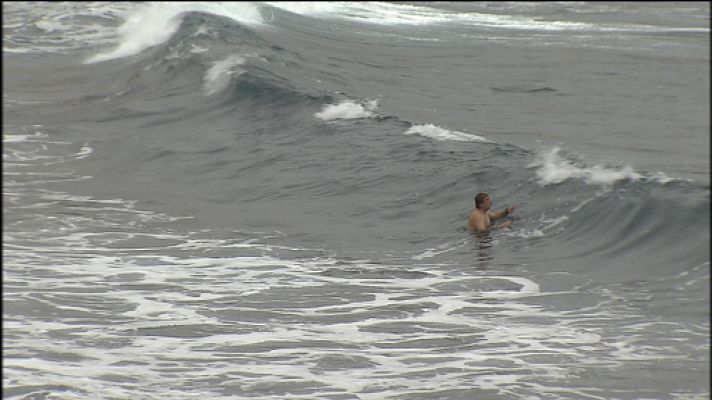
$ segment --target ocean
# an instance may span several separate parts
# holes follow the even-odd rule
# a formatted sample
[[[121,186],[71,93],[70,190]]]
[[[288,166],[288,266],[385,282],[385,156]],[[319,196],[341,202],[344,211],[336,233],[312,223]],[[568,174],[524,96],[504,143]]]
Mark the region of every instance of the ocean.
[[[710,399],[710,3],[696,2],[3,2],[3,399],[530,399]],[[466,228],[478,192],[489,193],[495,212],[516,204],[511,227],[473,236]]]

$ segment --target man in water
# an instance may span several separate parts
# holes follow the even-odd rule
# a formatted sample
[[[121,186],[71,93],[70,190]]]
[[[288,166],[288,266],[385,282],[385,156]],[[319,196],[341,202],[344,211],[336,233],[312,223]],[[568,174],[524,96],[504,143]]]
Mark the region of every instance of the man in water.
[[[489,212],[490,207],[492,202],[488,194],[484,193],[478,193],[475,197],[475,210],[472,211],[469,218],[468,229],[476,233],[488,232],[491,228],[491,221],[499,219],[511,214],[518,205],[511,206],[500,212]],[[503,228],[511,226],[512,221],[506,221],[494,227],[499,228]]]

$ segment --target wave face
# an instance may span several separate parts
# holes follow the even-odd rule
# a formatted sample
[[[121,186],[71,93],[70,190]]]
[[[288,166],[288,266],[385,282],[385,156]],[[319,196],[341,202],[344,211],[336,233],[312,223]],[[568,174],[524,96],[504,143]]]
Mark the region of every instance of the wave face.
[[[267,398],[342,399],[510,398],[585,399],[596,398],[709,399],[709,3],[513,3],[509,2],[445,3],[316,2],[42,3],[3,2],[4,389],[6,398]],[[474,237],[465,228],[477,192],[490,193],[495,211],[516,203],[511,228]]]

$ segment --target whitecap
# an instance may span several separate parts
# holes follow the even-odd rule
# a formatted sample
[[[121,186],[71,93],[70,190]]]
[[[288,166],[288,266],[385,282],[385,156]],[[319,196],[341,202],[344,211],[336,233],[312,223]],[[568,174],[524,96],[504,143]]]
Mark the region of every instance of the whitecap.
[[[337,104],[325,105],[321,111],[314,114],[316,118],[324,120],[345,119],[351,119],[370,118],[376,115],[373,111],[378,106],[378,101],[374,100],[368,101],[364,104],[359,104],[350,100],[345,100]]]
[[[432,124],[425,124],[421,125],[412,125],[404,134],[408,135],[415,134],[437,140],[444,141],[475,142],[491,143],[492,142],[483,137],[468,133],[450,130],[439,127]]]
[[[537,168],[536,174],[539,179],[539,183],[543,186],[561,183],[570,179],[583,179],[587,184],[610,185],[620,180],[640,180],[643,176],[635,171],[629,166],[617,167],[608,167],[600,164],[586,165],[580,162],[575,162],[567,159],[560,154],[561,150],[557,145],[546,152],[540,153],[536,161],[529,166]]]
[[[226,90],[230,83],[230,79],[232,75],[240,75],[246,71],[236,67],[245,64],[246,58],[241,55],[231,55],[222,60],[214,62],[212,66],[208,69],[204,78],[204,83],[203,88],[206,95],[210,95]]]
[[[661,184],[666,184],[672,182],[692,182],[693,180],[685,178],[673,178],[660,171],[653,173],[638,173],[630,165],[616,166],[587,163],[581,160],[573,160],[566,157],[558,145],[548,150],[540,152],[534,161],[528,167],[536,169],[536,174],[539,179],[539,184],[544,186],[561,183],[571,179],[581,179],[587,184],[605,187],[612,185],[621,180],[654,182]],[[575,207],[573,211],[581,207]]]

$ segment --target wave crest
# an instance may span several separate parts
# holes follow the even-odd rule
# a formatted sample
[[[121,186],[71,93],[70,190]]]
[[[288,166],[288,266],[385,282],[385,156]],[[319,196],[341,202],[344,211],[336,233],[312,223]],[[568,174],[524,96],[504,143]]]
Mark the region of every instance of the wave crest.
[[[245,56],[239,55],[231,55],[222,60],[214,62],[212,66],[208,69],[204,78],[204,83],[203,88],[206,95],[210,95],[226,90],[230,83],[230,78],[233,74],[238,76],[246,71],[237,67],[247,62]]]
[[[229,18],[239,23],[250,25],[260,25],[264,23],[259,7],[252,3],[228,3],[176,2],[165,3],[161,2],[151,2],[140,7],[126,19],[123,25],[117,29],[121,37],[120,42],[114,49],[97,54],[87,59],[85,63],[93,63],[128,57],[138,54],[151,47],[162,44],[170,39],[179,28],[185,14],[191,12],[204,12]]]
[[[420,125],[412,125],[404,134],[408,135],[415,134],[437,140],[446,141],[473,142],[491,143],[492,142],[483,137],[468,133],[456,131],[453,131],[436,126],[432,124],[424,124]]]
[[[376,115],[373,111],[378,105],[378,100],[369,101],[362,105],[350,100],[344,100],[337,104],[325,105],[321,111],[314,114],[315,117],[322,120],[347,119],[351,119],[370,118]]]
[[[661,172],[653,174],[644,175],[633,170],[631,166],[622,166],[616,167],[599,164],[588,165],[580,161],[573,161],[561,155],[561,150],[558,145],[546,151],[540,153],[537,158],[530,166],[537,169],[536,174],[539,179],[539,185],[544,186],[561,183],[571,179],[583,179],[587,184],[608,186],[622,180],[638,181],[643,180],[654,181],[663,184],[680,179],[671,178]]]

